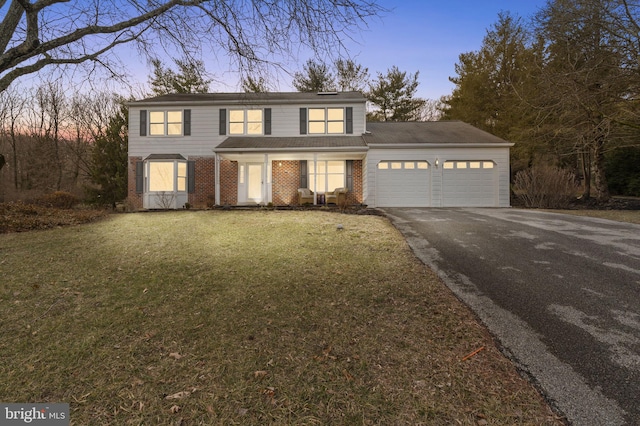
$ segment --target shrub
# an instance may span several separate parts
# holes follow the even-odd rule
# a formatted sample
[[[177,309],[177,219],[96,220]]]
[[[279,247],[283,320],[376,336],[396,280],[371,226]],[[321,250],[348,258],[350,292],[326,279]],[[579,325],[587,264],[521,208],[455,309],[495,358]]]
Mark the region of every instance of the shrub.
[[[514,192],[522,201],[526,207],[533,208],[566,208],[575,197],[578,190],[578,186],[576,182],[575,176],[572,172],[556,167],[546,166],[534,166],[529,169],[518,172],[515,177],[514,188]]]
[[[80,202],[79,198],[72,194],[67,192],[61,191],[58,191],[45,195],[37,199],[35,203],[42,206],[63,209],[71,209]]]

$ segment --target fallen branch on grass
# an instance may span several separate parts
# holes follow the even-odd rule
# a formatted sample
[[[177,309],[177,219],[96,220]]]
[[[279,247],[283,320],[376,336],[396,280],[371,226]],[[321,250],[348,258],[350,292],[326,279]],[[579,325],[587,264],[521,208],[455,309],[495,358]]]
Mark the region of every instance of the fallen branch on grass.
[[[478,349],[467,355],[461,359],[461,361],[465,361],[469,359],[474,356],[486,348],[483,346]]]

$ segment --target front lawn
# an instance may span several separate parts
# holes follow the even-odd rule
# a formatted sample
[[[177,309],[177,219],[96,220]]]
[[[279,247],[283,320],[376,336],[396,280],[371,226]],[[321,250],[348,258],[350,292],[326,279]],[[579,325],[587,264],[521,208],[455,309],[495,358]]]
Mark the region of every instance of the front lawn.
[[[69,402],[73,425],[347,424],[560,424],[542,399],[497,350],[489,334],[435,276],[414,257],[402,237],[384,218],[319,212],[238,211],[178,212],[116,215],[93,224],[35,232],[0,235],[0,297],[2,326],[0,330],[0,402]]]

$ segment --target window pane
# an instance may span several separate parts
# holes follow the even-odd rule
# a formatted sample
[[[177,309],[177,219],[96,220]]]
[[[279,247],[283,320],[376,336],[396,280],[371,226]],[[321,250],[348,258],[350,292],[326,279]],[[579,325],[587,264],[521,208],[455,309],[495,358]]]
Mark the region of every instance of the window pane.
[[[309,109],[309,120],[312,121],[324,121],[325,119],[325,109]]]
[[[483,162],[483,168],[486,169],[493,169],[494,167],[494,163],[492,162]]]
[[[162,111],[152,111],[149,116],[150,118],[150,123],[163,123],[164,121],[164,112]]]
[[[150,135],[164,135],[164,124],[162,123],[160,124],[150,124],[150,126],[149,131]]]
[[[167,114],[167,121],[170,123],[181,123],[182,121],[182,111],[168,111]]]
[[[328,133],[331,134],[340,134],[344,133],[344,126],[343,122],[329,122],[327,123],[328,129]]]
[[[238,123],[230,123],[229,128],[229,133],[232,134],[244,134],[244,124],[245,123],[242,122]]]
[[[386,162],[382,162],[378,163],[378,169],[388,169],[388,163]]]
[[[329,191],[333,191],[337,188],[345,187],[344,186],[344,174],[340,174],[334,175],[335,174],[331,174],[327,176],[328,182],[327,190]]]
[[[445,162],[443,166],[444,169],[453,169],[454,167],[454,162],[448,162],[450,161],[446,162]]]
[[[317,164],[317,173],[326,173],[326,161],[319,161]]]
[[[401,169],[402,167],[402,163],[400,162],[392,162],[391,164],[391,168],[394,169]]]
[[[257,122],[255,123],[247,123],[247,134],[262,134],[262,122]]]
[[[247,113],[247,121],[250,122],[262,122],[262,110],[248,110]]]
[[[428,163],[423,161],[419,161],[421,162],[417,162],[417,168],[420,169],[428,169]],[[446,167],[446,164],[445,165]]]
[[[317,177],[317,191],[324,192],[326,192],[327,191],[326,186],[326,175],[324,174],[319,174]]]
[[[178,177],[177,180],[177,191],[186,191],[186,177]]]
[[[244,122],[244,111],[242,110],[230,110],[229,114],[229,118],[230,122]]]
[[[473,169],[479,169],[480,167],[480,162],[470,162],[469,165],[470,168]]]
[[[182,135],[182,124],[180,123],[169,123],[167,127],[167,134],[170,135]]]
[[[174,191],[174,162],[149,162],[149,191]]]
[[[328,161],[327,168],[328,173],[344,173],[345,166],[345,162],[343,161]]]
[[[466,169],[467,167],[467,163],[465,162],[457,162],[457,169]]]
[[[414,169],[415,167],[415,163],[413,162],[405,162],[404,164],[404,168],[407,169]]]
[[[325,122],[323,121],[321,122],[309,122],[309,133],[312,134],[324,134],[325,132]]]
[[[328,114],[328,120],[333,121],[340,121],[344,119],[344,110],[341,108],[329,108],[328,111],[327,116]]]

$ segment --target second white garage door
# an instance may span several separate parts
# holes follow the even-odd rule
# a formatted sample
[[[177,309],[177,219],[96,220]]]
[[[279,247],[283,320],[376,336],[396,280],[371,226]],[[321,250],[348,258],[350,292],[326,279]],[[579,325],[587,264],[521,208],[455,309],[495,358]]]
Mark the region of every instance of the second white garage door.
[[[443,166],[443,185],[442,189],[443,197],[443,206],[448,207],[492,207],[497,206],[497,169],[495,165],[492,161],[446,161]]]
[[[430,172],[428,163],[425,161],[382,161],[377,164],[376,184],[376,204],[380,207],[430,207]]]

